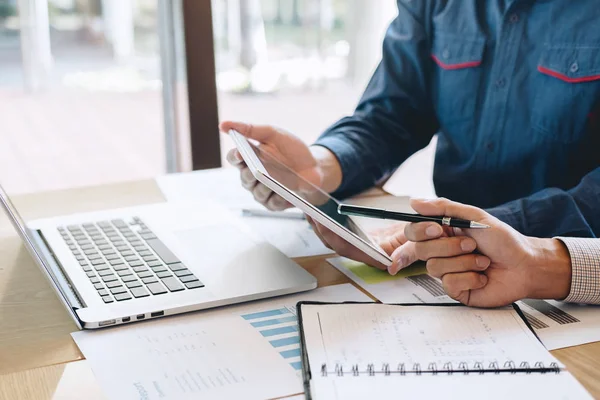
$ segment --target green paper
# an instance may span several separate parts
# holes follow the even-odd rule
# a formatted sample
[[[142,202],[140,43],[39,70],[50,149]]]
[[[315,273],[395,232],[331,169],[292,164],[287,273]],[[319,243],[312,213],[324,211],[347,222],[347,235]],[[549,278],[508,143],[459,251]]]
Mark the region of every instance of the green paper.
[[[352,261],[345,261],[343,265],[367,284],[374,284],[406,278],[412,276],[425,274],[427,273],[425,263],[419,262],[401,270],[395,275],[390,275],[387,271],[383,271],[367,265],[366,264]]]

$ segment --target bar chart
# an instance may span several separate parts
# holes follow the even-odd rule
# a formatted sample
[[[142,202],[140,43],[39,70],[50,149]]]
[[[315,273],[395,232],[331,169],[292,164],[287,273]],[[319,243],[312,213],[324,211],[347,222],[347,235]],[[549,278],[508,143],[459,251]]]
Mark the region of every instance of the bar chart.
[[[301,361],[299,331],[295,309],[292,307],[283,307],[279,308],[266,310],[240,315],[245,320],[263,336],[270,344],[289,364],[295,371],[300,371],[302,367]]]

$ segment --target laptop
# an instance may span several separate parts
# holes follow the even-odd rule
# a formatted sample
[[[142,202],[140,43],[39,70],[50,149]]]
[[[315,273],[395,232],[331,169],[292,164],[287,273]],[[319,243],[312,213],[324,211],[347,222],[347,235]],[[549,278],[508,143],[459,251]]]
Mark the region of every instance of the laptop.
[[[316,288],[317,282],[315,278],[247,227],[241,219],[219,205],[208,200],[185,204],[163,203],[89,213],[83,213],[31,221],[25,224],[4,190],[0,186],[0,204],[17,230],[26,247],[49,281],[80,329],[94,329],[162,317],[176,314],[304,291]]]

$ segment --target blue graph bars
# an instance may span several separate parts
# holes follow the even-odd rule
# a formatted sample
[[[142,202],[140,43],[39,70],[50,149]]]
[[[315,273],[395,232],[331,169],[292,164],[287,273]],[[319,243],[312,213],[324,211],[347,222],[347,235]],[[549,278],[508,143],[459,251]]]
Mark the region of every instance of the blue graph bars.
[[[257,329],[262,336],[268,340],[272,347],[279,351],[280,355],[289,362],[290,366],[297,371],[301,370],[302,366],[300,359],[301,354],[300,349],[300,339],[298,333],[297,316],[289,309],[284,307],[276,309],[263,311],[241,315],[243,319],[249,322],[251,326]]]

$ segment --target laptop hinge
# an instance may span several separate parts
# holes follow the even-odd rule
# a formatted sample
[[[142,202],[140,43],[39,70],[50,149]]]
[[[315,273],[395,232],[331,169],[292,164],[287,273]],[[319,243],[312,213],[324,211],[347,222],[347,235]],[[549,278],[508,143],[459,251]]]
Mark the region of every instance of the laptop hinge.
[[[41,231],[40,230],[30,231],[44,243],[44,246],[37,246],[41,254],[47,262],[49,271],[48,272],[51,278],[67,303],[74,311],[85,307],[83,300],[77,294],[67,277],[59,261],[53,252]]]

